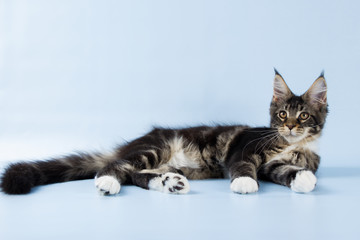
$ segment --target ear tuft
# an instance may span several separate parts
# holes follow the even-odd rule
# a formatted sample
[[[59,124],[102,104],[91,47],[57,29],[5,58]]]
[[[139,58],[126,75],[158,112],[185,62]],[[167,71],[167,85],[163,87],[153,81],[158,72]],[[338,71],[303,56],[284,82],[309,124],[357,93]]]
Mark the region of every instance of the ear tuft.
[[[275,67],[274,66],[274,71],[276,75],[280,75],[281,76]]]
[[[312,105],[316,108],[320,109],[322,106],[327,105],[327,85],[324,77],[324,73],[322,71],[322,74],[316,79],[312,85],[307,91],[304,95],[307,101],[309,101],[311,105]]]
[[[275,76],[273,86],[274,90],[273,97],[273,101],[276,102],[282,102],[286,100],[292,96],[293,95],[291,91],[288,87],[283,78],[274,67],[275,72]]]

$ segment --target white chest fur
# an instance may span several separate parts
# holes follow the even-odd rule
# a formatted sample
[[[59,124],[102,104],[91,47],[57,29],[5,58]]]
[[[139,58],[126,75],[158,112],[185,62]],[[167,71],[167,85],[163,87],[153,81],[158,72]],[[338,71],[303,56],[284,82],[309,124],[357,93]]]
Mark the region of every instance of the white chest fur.
[[[315,141],[307,142],[305,144],[304,143],[302,147],[307,150],[315,153],[318,154],[319,150],[319,147],[318,140],[313,140]]]

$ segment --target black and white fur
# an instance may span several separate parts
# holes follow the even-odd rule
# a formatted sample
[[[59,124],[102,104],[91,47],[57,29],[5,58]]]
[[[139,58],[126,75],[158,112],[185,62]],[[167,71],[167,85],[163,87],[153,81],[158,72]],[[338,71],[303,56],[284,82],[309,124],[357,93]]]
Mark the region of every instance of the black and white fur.
[[[8,194],[25,194],[30,192],[33,187],[48,184],[83,179],[95,178],[95,186],[101,193],[113,195],[119,193],[123,184],[133,184],[143,188],[162,192],[183,194],[190,191],[189,179],[222,178],[228,175],[231,180],[230,189],[237,193],[252,193],[259,190],[258,179],[270,181],[290,187],[294,192],[309,192],[313,190],[316,184],[317,180],[314,174],[318,169],[320,158],[317,152],[317,141],[321,134],[328,111],[326,94],[327,88],[323,74],[316,80],[306,93],[298,97],[292,93],[279,73],[275,71],[274,88],[274,93],[270,108],[271,122],[270,127],[254,128],[242,125],[224,126],[202,126],[180,129],[154,128],[151,132],[116,149],[110,154],[88,154],[84,153],[71,155],[46,161],[22,162],[11,164],[6,170],[1,179],[1,189]]]

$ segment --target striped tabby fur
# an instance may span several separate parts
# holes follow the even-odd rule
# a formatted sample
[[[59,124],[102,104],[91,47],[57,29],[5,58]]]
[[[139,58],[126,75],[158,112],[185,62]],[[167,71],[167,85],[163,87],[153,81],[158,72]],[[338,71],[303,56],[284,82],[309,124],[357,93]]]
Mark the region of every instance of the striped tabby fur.
[[[271,122],[270,127],[254,128],[239,125],[231,126],[202,126],[180,129],[155,128],[146,135],[117,148],[110,154],[87,154],[83,153],[71,155],[46,161],[22,162],[11,164],[6,170],[1,179],[1,187],[4,192],[10,194],[22,194],[29,193],[33,187],[48,184],[83,179],[95,178],[95,184],[99,191],[105,194],[117,194],[123,184],[133,184],[146,189],[150,189],[170,193],[185,193],[189,191],[188,179],[222,178],[230,176],[231,181],[230,190],[239,193],[249,193],[258,191],[258,180],[261,179],[287,186],[297,192],[308,192],[314,189],[316,182],[314,174],[318,169],[320,158],[316,150],[316,143],[324,126],[327,113],[326,84],[323,74],[317,79],[307,92],[300,96],[296,96],[292,93],[279,73],[275,72],[274,93],[270,108]]]

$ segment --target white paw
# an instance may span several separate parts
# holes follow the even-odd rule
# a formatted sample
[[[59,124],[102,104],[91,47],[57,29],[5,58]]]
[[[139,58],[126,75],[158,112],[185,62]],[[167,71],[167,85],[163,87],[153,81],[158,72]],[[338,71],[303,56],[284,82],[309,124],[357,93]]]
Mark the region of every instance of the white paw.
[[[317,180],[317,179],[313,173],[310,171],[308,170],[305,170],[297,172],[295,179],[291,182],[290,186],[292,190],[296,192],[300,192],[304,193],[312,191],[315,187]]]
[[[181,194],[189,193],[190,187],[188,180],[183,176],[179,174],[169,172],[169,173],[162,174],[161,176],[153,178],[149,183],[149,189],[158,191],[166,193]]]
[[[257,192],[258,190],[258,185],[257,181],[256,181],[250,177],[238,177],[233,180],[230,186],[230,187],[233,192],[240,193],[244,194],[249,193]]]
[[[98,178],[96,176],[95,181],[95,185],[98,190],[101,194],[108,194],[112,195],[116,194],[120,192],[121,186],[119,182],[115,177],[106,175]]]

